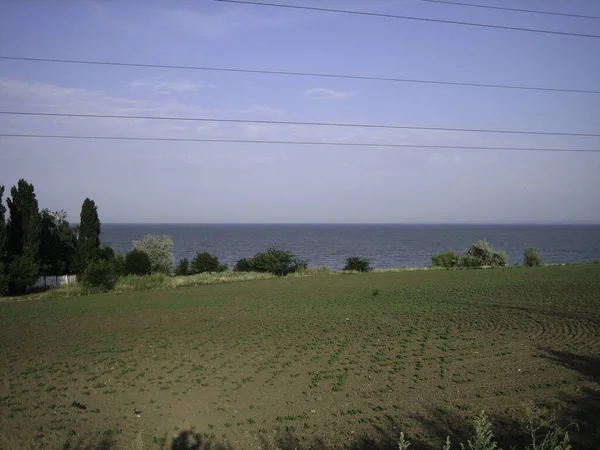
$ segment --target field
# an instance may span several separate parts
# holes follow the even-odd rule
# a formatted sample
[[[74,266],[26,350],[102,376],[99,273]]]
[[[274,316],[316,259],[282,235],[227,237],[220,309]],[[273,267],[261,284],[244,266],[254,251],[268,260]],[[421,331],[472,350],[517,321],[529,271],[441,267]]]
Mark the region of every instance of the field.
[[[519,443],[518,422],[525,404],[559,404],[561,419],[580,423],[570,433],[578,448],[600,448],[600,265],[573,265],[530,269],[520,268],[459,271],[418,271],[283,278],[170,289],[0,303],[0,449],[41,448],[180,448],[187,431],[202,444],[194,448],[318,448],[394,448],[402,430],[416,449],[440,448],[447,434],[456,442],[469,431],[469,419],[483,409],[492,417],[501,444]]]

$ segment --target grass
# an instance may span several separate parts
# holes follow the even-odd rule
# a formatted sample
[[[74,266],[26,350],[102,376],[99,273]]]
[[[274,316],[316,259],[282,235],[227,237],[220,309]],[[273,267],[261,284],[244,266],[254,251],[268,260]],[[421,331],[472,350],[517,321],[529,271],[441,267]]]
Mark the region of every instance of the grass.
[[[89,295],[74,295],[76,285],[65,288],[69,296],[59,297],[62,288],[21,301],[0,303],[0,448],[64,448],[69,433],[111,438],[118,448],[139,447],[143,432],[144,448],[158,448],[155,444],[195,425],[201,438],[236,443],[233,448],[255,447],[258,437],[273,441],[273,448],[309,448],[315,438],[323,439],[330,449],[358,438],[385,440],[396,449],[400,430],[415,448],[441,448],[448,433],[454,445],[470,434],[465,426],[477,411],[487,410],[503,449],[515,437],[529,437],[513,424],[524,417],[519,408],[525,400],[536,405],[559,400],[573,415],[584,414],[586,423],[573,432],[573,442],[593,441],[572,448],[593,448],[600,402],[597,362],[600,351],[600,265],[568,265],[526,269],[378,271],[341,277],[339,272],[319,269],[279,278],[267,275],[231,273],[143,280],[133,277],[124,278],[114,293]],[[289,435],[299,440],[291,447],[277,440]],[[70,406],[74,400],[86,405],[87,410]]]

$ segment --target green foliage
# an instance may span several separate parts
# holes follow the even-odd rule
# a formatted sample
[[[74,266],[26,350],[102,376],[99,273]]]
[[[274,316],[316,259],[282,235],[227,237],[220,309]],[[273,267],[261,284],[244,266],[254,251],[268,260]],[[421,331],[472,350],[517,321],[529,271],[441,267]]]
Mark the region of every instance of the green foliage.
[[[123,276],[126,274],[125,269],[125,256],[121,254],[116,254],[113,261],[113,267],[114,265],[115,273],[119,276]]]
[[[440,267],[449,269],[457,266],[459,257],[456,252],[452,251],[446,251],[432,256],[432,267]]]
[[[228,272],[229,268],[227,264],[219,264],[216,271],[218,273]]]
[[[151,271],[169,274],[173,271],[174,260],[173,251],[174,242],[169,236],[146,235],[142,240],[134,241],[133,244],[133,248],[143,251],[149,256],[151,263]]]
[[[238,260],[235,265],[233,271],[236,272],[250,272],[253,270],[251,260],[247,258],[243,258],[239,260]]]
[[[6,217],[5,219],[6,208],[4,205],[3,198],[5,187],[2,185],[0,185],[0,258],[3,258],[6,252]]]
[[[273,247],[262,253],[258,253],[251,259],[250,264],[253,272],[271,273],[280,276],[285,276],[289,274],[308,267],[308,261],[298,260],[291,252],[282,250]]]
[[[99,251],[101,226],[97,210],[97,206],[93,200],[86,198],[82,205],[80,216],[80,223],[78,228],[77,245],[76,272],[83,272],[89,263],[99,259]]]
[[[102,260],[110,262],[114,261],[116,254],[113,248],[109,245],[102,245],[99,249],[99,256],[100,260]]]
[[[81,276],[81,282],[84,288],[89,292],[100,291],[108,291],[113,289],[118,278],[113,263],[105,260],[99,260],[90,262]]]
[[[506,254],[507,253],[495,251],[487,241],[483,240],[479,240],[468,249],[458,259],[458,266],[468,268],[487,266],[495,267],[506,266],[508,262],[508,258]]]
[[[7,272],[8,268],[4,263],[0,262],[0,296],[4,296],[7,295],[9,288],[9,276]]]
[[[41,239],[39,255],[41,273],[44,275],[60,275],[72,273],[73,260],[76,252],[76,237],[68,222],[64,211],[54,212],[44,209],[41,214],[42,219],[41,224]]]
[[[219,262],[217,257],[210,254],[206,252],[198,252],[192,261],[191,266],[191,273],[196,274],[210,272],[217,272],[219,267]]]
[[[186,276],[190,274],[190,266],[188,258],[183,258],[185,259],[180,260],[175,270],[175,275],[182,276]]]
[[[529,267],[536,267],[543,266],[544,262],[538,254],[536,248],[532,247],[524,249],[524,260],[523,265]]]
[[[123,275],[146,275],[151,273],[151,267],[152,269],[151,261],[148,255],[144,252],[138,249],[134,249],[126,254]]]
[[[11,198],[7,198],[7,202],[10,215],[7,232],[7,253],[10,260],[20,255],[27,255],[32,261],[37,261],[40,244],[41,218],[38,207],[38,202],[35,194],[33,185],[27,183],[24,179],[20,179],[17,184],[11,190]]]
[[[39,267],[36,261],[29,254],[23,254],[15,257],[10,263],[8,272],[9,284],[9,292],[14,295],[20,295],[24,294],[27,287],[35,284],[39,276]]]
[[[497,446],[491,427],[491,422],[482,410],[482,412],[474,418],[474,431],[473,440],[468,439],[466,448],[470,450],[495,450]],[[465,447],[461,442],[461,449],[465,450]]]
[[[368,272],[372,270],[370,263],[368,259],[356,256],[347,258],[345,267],[344,268],[345,271],[349,271]]]

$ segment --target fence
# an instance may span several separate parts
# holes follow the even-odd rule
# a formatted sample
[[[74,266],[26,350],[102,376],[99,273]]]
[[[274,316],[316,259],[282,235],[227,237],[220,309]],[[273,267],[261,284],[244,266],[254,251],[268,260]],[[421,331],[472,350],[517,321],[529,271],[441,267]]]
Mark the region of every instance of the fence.
[[[60,276],[44,276],[39,278],[34,285],[33,285],[28,288],[32,290],[39,289],[43,289],[71,283],[76,283],[77,279],[76,275],[62,275]]]

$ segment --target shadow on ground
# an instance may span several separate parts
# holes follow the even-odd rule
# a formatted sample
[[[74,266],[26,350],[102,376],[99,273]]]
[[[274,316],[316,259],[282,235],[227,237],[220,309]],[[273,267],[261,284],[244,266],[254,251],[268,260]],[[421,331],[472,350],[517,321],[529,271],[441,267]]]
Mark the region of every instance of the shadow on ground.
[[[596,450],[600,448],[600,358],[579,355],[569,352],[542,349],[541,356],[578,374],[581,386],[575,394],[565,394],[557,399],[550,399],[555,405],[557,401],[561,404],[557,416],[559,426],[568,427],[571,442],[574,450]],[[327,450],[335,448],[342,448],[356,450],[397,450],[400,431],[408,427],[389,416],[387,421],[380,426],[375,426],[369,436],[357,436],[347,442],[327,442],[317,437],[309,441],[290,433],[284,433],[268,438],[262,437],[260,448],[266,450]],[[451,439],[453,449],[459,447],[459,442],[466,442],[468,436],[472,436],[472,427],[470,423],[465,423],[464,418],[449,410],[438,409],[410,415],[405,418],[420,428],[422,432],[416,435],[405,434],[413,450],[440,450],[447,436]],[[523,431],[522,424],[509,417],[498,415],[490,416],[493,424],[493,429],[499,448],[509,449],[512,445],[523,450],[530,442]],[[231,445],[212,439],[204,439],[201,434],[191,431],[183,431],[169,443],[166,437],[160,450],[235,450]],[[113,450],[119,448],[109,441],[105,440],[94,444],[80,439],[76,441],[71,440],[63,445],[62,450]],[[144,448],[154,448],[144,444]],[[135,445],[127,448],[136,449]]]

